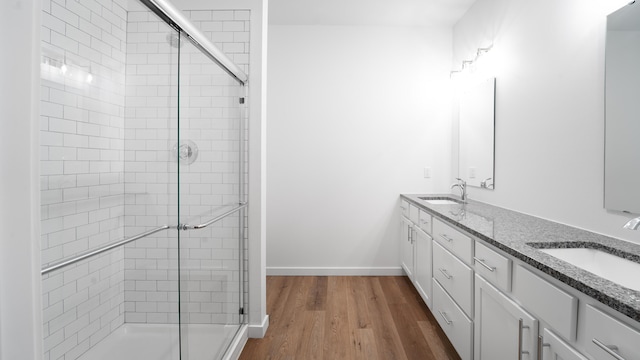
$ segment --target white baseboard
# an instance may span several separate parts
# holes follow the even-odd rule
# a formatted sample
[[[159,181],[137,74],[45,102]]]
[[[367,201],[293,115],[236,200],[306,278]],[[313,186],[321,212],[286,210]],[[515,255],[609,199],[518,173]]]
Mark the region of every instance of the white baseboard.
[[[404,273],[401,267],[267,267],[267,275],[282,276],[402,276]]]
[[[243,325],[234,339],[222,360],[235,360],[239,359],[241,353],[248,339],[248,325]]]
[[[248,327],[248,337],[251,338],[262,338],[264,337],[269,326],[269,315],[266,315],[263,320],[261,324],[255,325],[250,324]]]

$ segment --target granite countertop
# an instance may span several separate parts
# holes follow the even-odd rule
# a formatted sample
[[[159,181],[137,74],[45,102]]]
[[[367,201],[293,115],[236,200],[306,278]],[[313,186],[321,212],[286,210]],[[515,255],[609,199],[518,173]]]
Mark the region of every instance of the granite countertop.
[[[541,251],[536,248],[570,248],[583,247],[601,250],[640,263],[640,245],[516,212],[468,199],[467,204],[443,205],[432,205],[418,197],[440,197],[457,198],[449,194],[443,195],[426,194],[422,195],[408,195],[402,194],[403,198],[448,224],[461,229],[519,259],[636,321],[640,321],[640,292],[627,288],[563,261]]]

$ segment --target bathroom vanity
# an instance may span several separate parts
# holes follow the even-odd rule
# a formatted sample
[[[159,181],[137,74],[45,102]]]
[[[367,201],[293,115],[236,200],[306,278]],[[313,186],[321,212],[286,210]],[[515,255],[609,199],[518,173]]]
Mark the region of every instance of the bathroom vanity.
[[[512,211],[474,201],[462,203],[449,195],[401,195],[401,259],[403,268],[463,360],[537,360],[541,359],[586,360],[640,360],[640,272],[628,273],[640,268],[640,245],[634,244]],[[626,273],[611,273],[611,269],[626,269]]]

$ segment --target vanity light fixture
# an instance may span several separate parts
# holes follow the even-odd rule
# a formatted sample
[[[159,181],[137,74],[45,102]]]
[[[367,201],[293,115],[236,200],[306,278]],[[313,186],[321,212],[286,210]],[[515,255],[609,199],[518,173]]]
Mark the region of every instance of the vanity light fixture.
[[[91,67],[90,66],[86,76],[86,79],[85,79],[87,83],[91,84],[93,80],[93,75],[91,69]]]
[[[54,81],[69,84],[75,83],[77,87],[82,83],[89,84],[93,83],[95,79],[90,65],[88,66],[81,66],[69,61],[66,57],[51,55],[42,55],[41,66],[41,70],[43,78]]]
[[[482,48],[478,48],[476,52],[476,56],[471,60],[466,60],[462,61],[461,69],[459,70],[452,70],[450,73],[450,78],[453,78],[456,74],[464,72],[464,70],[470,68],[484,55],[490,51],[493,45],[489,45],[488,47]]]

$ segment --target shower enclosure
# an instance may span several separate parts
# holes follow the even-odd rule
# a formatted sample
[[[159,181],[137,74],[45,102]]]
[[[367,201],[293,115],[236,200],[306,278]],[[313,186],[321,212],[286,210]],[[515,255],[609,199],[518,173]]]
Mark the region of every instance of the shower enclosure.
[[[199,360],[224,358],[246,324],[244,314],[247,306],[246,277],[246,150],[247,119],[245,103],[249,43],[249,11],[196,10],[181,12],[163,0],[65,0],[44,0],[42,16],[40,157],[44,360],[99,359]]]

